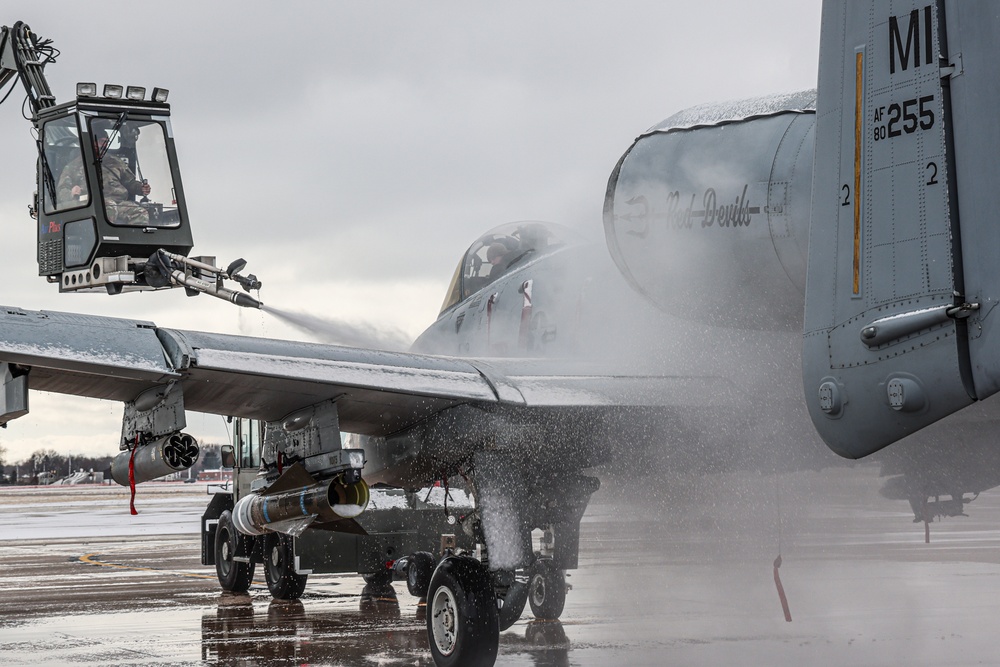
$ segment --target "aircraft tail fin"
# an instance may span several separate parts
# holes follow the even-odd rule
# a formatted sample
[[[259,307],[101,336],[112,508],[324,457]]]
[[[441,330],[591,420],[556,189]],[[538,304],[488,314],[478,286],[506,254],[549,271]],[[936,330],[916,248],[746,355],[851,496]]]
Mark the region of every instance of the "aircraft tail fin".
[[[994,338],[1000,335],[988,317],[1000,296],[1000,277],[994,268],[1000,244],[1000,225],[995,224],[999,189],[985,178],[997,172],[995,147],[1000,145],[1000,131],[993,112],[1000,104],[1000,90],[989,71],[1000,52],[993,44],[1000,20],[986,3],[923,0],[864,3],[827,0],[823,8],[817,112],[816,148],[803,345],[803,376],[808,409],[822,437],[835,452],[854,459],[865,456],[1000,389],[1000,348]]]

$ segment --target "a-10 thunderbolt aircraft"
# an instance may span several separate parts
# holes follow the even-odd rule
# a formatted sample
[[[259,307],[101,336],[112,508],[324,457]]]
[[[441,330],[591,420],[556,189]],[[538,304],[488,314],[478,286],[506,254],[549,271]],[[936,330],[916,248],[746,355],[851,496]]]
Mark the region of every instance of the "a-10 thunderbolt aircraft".
[[[818,91],[701,108],[677,115],[640,136],[611,173],[605,205],[605,230],[611,255],[632,286],[692,328],[672,327],[661,334],[681,339],[678,356],[709,346],[724,370],[649,375],[523,358],[562,344],[590,272],[564,236],[550,224],[522,223],[492,231],[471,247],[460,265],[438,321],[415,348],[448,356],[385,352],[158,328],[153,323],[6,308],[0,314],[4,423],[26,412],[29,387],[125,402],[120,463],[133,477],[149,478],[178,465],[185,408],[237,417],[236,493],[214,497],[204,519],[203,562],[215,564],[223,588],[245,591],[256,563],[263,563],[270,591],[280,598],[300,595],[309,571],[358,571],[377,582],[399,577],[426,600],[430,651],[439,665],[493,664],[499,630],[518,618],[528,598],[537,616],[559,616],[565,591],[564,570],[576,566],[580,518],[598,481],[586,471],[599,463],[651,449],[682,451],[689,432],[670,433],[676,423],[712,431],[710,422],[754,410],[790,383],[752,380],[754,366],[796,357],[786,344],[802,330],[805,407],[829,448],[852,459],[868,455],[996,392],[991,320],[998,285],[992,268],[998,233],[987,221],[996,194],[977,180],[995,172],[989,150],[1000,131],[988,115],[996,89],[988,77],[1000,17],[983,3],[825,2]],[[112,102],[80,98],[37,115],[43,154],[48,121],[86,138],[102,115],[122,118]],[[476,503],[431,512],[409,491],[434,480],[462,481]],[[184,249],[144,261],[121,260],[140,284],[148,263],[151,277],[211,270],[183,262]],[[95,225],[113,225],[105,211],[82,204],[66,210]],[[370,483],[401,488],[398,505],[370,499]],[[62,209],[45,201],[43,182],[38,207],[40,229]],[[84,151],[96,180],[101,165],[82,139],[59,146]],[[743,442],[748,432],[724,429],[715,436]],[[77,279],[96,279],[91,262],[81,262]],[[794,412],[771,435],[797,426]],[[367,437],[343,445],[342,431]],[[742,364],[726,354],[732,342]],[[219,281],[238,269],[216,270]]]
[[[376,588],[403,577],[412,592],[429,600],[429,645],[437,663],[447,665],[493,664],[501,630],[518,619],[529,602],[536,616],[558,618],[566,596],[565,571],[577,566],[580,521],[599,480],[585,471],[616,457],[635,461],[643,444],[660,447],[659,427],[695,417],[723,396],[712,376],[625,374],[605,362],[568,364],[538,355],[575,352],[586,343],[572,333],[600,330],[589,304],[616,274],[605,253],[596,256],[569,231],[546,223],[524,222],[501,226],[477,240],[460,263],[436,328],[416,342],[418,351],[451,351],[452,356],[408,354],[166,329],[149,322],[0,308],[0,424],[27,413],[29,388],[124,402],[120,454],[112,464],[112,477],[126,486],[191,466],[198,454],[197,443],[184,432],[186,409],[234,417],[234,493],[214,495],[203,517],[202,562],[215,567],[223,589],[246,592],[258,563],[275,598],[300,597],[310,573],[357,571]],[[242,274],[243,261],[222,269],[207,258],[189,258],[192,237],[164,91],[79,84],[75,98],[57,105],[42,72],[52,47],[22,23],[0,33],[0,84],[23,82],[38,138],[38,190],[32,207],[37,220],[39,272],[65,292],[104,291],[127,299],[127,292],[181,286],[250,307],[262,305],[249,294],[260,282]],[[171,183],[171,201],[150,203],[141,178]],[[441,481],[445,494],[437,507],[416,490]],[[459,353],[479,353],[487,359],[457,358]],[[228,290],[226,280],[236,281],[245,292]]]

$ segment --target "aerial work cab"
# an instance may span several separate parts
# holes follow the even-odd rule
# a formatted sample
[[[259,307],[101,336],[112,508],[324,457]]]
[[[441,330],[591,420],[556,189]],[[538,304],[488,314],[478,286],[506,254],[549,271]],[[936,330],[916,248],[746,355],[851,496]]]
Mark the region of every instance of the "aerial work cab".
[[[58,105],[42,70],[60,54],[50,40],[42,39],[21,21],[10,27],[0,26],[0,104],[9,97],[18,79],[22,82],[37,139],[37,189],[29,211],[36,224],[38,273],[64,291],[106,290],[110,294],[182,286],[192,296],[203,292],[245,307],[260,308],[262,303],[245,293],[262,286],[254,275],[239,275],[247,263],[240,258],[224,268],[216,267],[214,257],[188,257],[193,243],[170,122],[169,91],[156,87],[147,95],[146,87],[78,82],[75,99]],[[225,287],[226,279],[236,281],[244,292]]]
[[[143,88],[129,87],[123,100],[121,86],[104,86],[104,97],[97,97],[96,84],[79,84],[76,100],[38,112],[41,149],[38,166],[38,254],[39,274],[60,282],[61,291],[107,286],[110,291],[120,290],[129,266],[124,257],[147,257],[160,249],[186,256],[193,246],[170,123],[166,90],[154,89],[154,99],[146,101]]]

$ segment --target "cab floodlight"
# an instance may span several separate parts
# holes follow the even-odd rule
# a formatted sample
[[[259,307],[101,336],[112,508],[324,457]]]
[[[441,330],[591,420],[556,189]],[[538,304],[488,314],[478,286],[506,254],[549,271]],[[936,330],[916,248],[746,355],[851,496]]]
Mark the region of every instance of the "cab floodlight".
[[[76,92],[78,97],[97,97],[97,84],[93,82],[79,82],[76,86]]]
[[[153,100],[158,103],[166,103],[169,93],[168,89],[158,87],[154,87],[151,96]]]
[[[107,98],[114,99],[121,99],[123,92],[123,88],[121,85],[113,84],[105,84],[103,91],[103,96]]]
[[[143,100],[145,95],[145,87],[133,86],[128,86],[126,89],[126,98],[130,100],[139,101]]]

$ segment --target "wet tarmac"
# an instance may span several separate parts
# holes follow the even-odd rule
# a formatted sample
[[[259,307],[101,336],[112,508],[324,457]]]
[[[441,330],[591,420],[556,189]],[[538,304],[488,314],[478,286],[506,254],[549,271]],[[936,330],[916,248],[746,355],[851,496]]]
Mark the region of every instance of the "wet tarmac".
[[[770,476],[752,474],[647,480],[617,494],[610,483],[596,495],[582,528],[580,569],[570,573],[571,589],[561,622],[533,622],[530,612],[502,636],[498,665],[546,667],[624,665],[950,665],[997,664],[996,620],[1000,613],[1000,492],[986,492],[967,508],[971,515],[933,523],[930,544],[905,503],[878,498],[876,468],[864,467]],[[0,665],[430,665],[422,609],[398,582],[395,595],[366,595],[359,576],[312,576],[301,602],[272,601],[261,581],[246,595],[221,594],[212,568],[201,567],[197,520],[208,500],[203,485],[148,485],[140,491],[138,517],[128,515],[128,499],[120,490],[0,489]],[[783,562],[779,571],[793,621],[785,621],[775,584],[773,562],[780,550]]]

